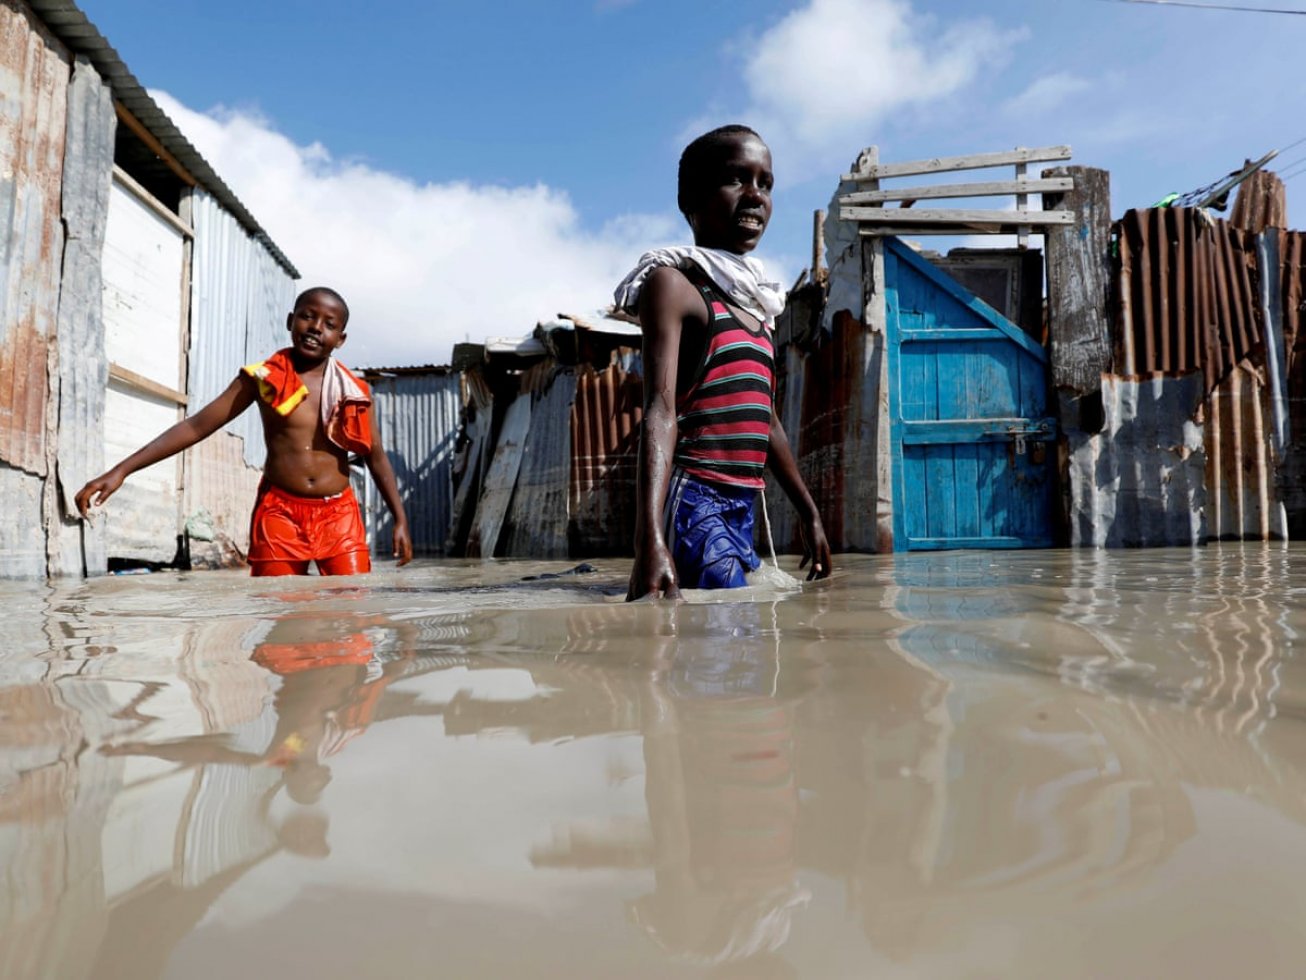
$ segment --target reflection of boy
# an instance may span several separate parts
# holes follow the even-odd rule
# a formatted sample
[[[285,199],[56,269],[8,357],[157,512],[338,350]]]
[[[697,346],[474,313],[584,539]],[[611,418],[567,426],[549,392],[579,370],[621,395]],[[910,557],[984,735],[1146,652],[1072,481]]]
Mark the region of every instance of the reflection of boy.
[[[685,149],[680,162],[678,205],[693,230],[695,246],[648,252],[615,292],[618,306],[638,312],[643,333],[644,425],[640,448],[635,559],[627,598],[678,595],[680,587],[719,588],[746,585],[745,574],[760,565],[752,544],[753,506],[768,465],[801,517],[805,563],[812,560],[811,579],[830,575],[830,549],[816,507],[800,475],[774,407],[774,353],[770,322],[783,309],[784,299],[778,284],[765,282],[760,263],[746,255],[757,246],[771,215],[771,153],[755,132],[743,126],[727,126],[700,136]]]
[[[385,454],[367,386],[331,356],[345,341],[349,310],[338,292],[320,286],[301,293],[286,321],[292,345],[264,361],[246,366],[219,397],[80,489],[75,499],[83,518],[92,504],[102,505],[130,474],[193,446],[258,402],[268,451],[251,528],[250,566],[253,575],[306,575],[312,561],[324,575],[364,573],[371,567],[360,511],[349,482],[349,456],[361,454],[394,518],[394,554],[402,565],[410,561],[412,552],[406,517],[391,465]]]

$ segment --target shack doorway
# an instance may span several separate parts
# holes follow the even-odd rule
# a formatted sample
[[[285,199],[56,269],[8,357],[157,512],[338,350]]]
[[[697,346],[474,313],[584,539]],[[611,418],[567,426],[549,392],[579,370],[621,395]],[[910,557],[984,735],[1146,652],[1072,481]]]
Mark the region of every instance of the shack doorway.
[[[887,236],[884,240],[887,357],[893,492],[894,551],[972,548],[1031,548],[1052,546],[1057,423],[1048,409],[1048,357],[1043,347],[1016,324],[989,306],[897,238]]]

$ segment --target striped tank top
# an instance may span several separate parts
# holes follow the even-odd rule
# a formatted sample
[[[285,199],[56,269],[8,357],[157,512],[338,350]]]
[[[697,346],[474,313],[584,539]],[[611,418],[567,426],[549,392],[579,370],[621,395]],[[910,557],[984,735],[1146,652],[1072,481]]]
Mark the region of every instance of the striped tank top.
[[[762,325],[754,332],[733,314],[716,288],[691,278],[704,297],[708,311],[708,328],[702,364],[691,387],[677,398],[678,443],[673,462],[690,476],[710,482],[760,490],[764,485],[763,474],[768,456],[774,392],[774,349],[769,327]]]

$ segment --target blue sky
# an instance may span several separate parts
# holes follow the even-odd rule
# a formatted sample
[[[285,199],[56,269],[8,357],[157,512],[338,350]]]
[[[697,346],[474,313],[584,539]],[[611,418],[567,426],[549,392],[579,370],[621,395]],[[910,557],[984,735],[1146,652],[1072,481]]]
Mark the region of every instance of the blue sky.
[[[592,311],[609,300],[611,285],[645,248],[686,237],[674,204],[675,161],[687,137],[726,121],[754,124],[772,146],[777,176],[775,217],[759,254],[790,280],[807,262],[812,210],[826,206],[839,176],[865,145],[876,143],[885,161],[1063,143],[1074,146],[1075,162],[1111,170],[1114,214],[1210,182],[1250,158],[1306,137],[1300,57],[1306,41],[1306,18],[1081,0],[568,0],[367,5],[334,1],[80,0],[83,9],[299,267],[307,281],[332,283],[348,296],[355,311],[346,360],[359,365],[446,362],[453,341],[523,333],[554,313]],[[1292,196],[1306,184],[1294,178],[1287,184],[1294,227],[1303,226]],[[1306,158],[1305,142],[1285,152],[1281,164]]]

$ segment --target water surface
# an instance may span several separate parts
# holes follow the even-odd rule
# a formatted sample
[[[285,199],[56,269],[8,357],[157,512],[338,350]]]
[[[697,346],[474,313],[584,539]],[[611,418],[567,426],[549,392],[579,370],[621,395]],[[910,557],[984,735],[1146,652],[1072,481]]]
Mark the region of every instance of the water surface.
[[[842,558],[834,579],[800,589],[693,595],[684,604],[622,604],[626,562],[599,563],[594,575],[536,578],[565,564],[426,562],[357,579],[252,580],[238,573],[173,573],[42,586],[0,583],[0,976],[78,978],[227,977],[706,978],[1299,976],[1306,957],[1306,677],[1298,657],[1306,549],[1214,546],[1193,551],[965,553]]]

